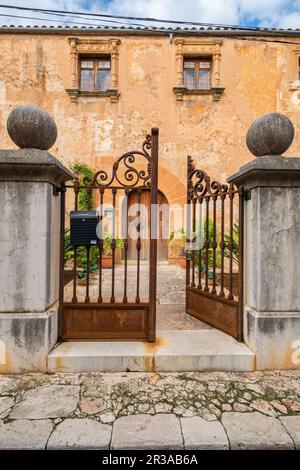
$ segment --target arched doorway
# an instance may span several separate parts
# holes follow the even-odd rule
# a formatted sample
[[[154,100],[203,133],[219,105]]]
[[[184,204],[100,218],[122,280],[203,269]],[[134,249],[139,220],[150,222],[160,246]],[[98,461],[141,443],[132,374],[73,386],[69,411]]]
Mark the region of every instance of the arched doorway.
[[[157,241],[157,259],[161,261],[168,259],[168,242],[167,238],[168,236],[169,218],[168,201],[165,195],[160,191],[158,191],[158,204],[161,209],[163,205],[164,210],[159,210],[159,237]],[[150,209],[151,197],[150,190],[144,188],[140,196],[140,204],[146,208],[148,216],[145,217],[145,221],[148,225],[148,238],[142,238],[141,243],[140,260],[149,260],[150,228]],[[128,242],[128,260],[137,259],[137,254],[136,246],[137,240],[129,237]],[[136,189],[133,189],[128,196],[128,209],[130,214],[130,206],[138,204],[138,193]],[[137,216],[132,214],[128,218],[128,223]]]

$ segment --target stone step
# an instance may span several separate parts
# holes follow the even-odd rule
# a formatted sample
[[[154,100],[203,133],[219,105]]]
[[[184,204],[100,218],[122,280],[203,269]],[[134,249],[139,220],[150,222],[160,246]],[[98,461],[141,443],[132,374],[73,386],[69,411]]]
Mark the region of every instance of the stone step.
[[[255,370],[255,354],[244,344],[238,342],[233,338],[215,329],[209,330],[187,330],[183,331],[177,330],[161,330],[157,332],[157,339],[155,343],[130,341],[118,342],[114,341],[100,342],[64,342],[57,346],[48,356],[48,372],[126,372],[130,371],[145,372],[215,371],[250,371]]]

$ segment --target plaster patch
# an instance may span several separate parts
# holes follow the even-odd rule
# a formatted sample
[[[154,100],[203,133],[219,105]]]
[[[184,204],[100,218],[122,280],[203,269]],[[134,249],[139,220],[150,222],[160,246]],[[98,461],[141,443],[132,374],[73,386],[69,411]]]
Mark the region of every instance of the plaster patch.
[[[132,63],[131,63],[129,71],[130,71],[130,73],[134,79],[135,81],[144,80],[145,78],[145,73],[143,69],[138,63],[134,62]]]
[[[50,70],[46,76],[46,92],[63,92],[65,88],[64,89],[64,84],[61,75]]]
[[[114,119],[110,116],[105,119],[106,120],[100,121],[96,121],[94,126],[95,130],[95,149],[97,153],[101,155],[105,155],[111,151],[112,147],[112,132],[114,121]]]

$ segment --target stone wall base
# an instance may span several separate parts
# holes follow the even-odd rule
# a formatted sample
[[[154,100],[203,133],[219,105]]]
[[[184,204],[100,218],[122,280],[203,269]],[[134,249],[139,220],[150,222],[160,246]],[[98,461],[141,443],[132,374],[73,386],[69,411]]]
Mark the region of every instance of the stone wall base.
[[[0,313],[0,373],[18,373],[35,371],[46,372],[47,368],[47,356],[49,352],[57,342],[57,338],[58,310],[56,305],[42,313]]]
[[[300,369],[300,312],[258,312],[250,307],[246,306],[244,310],[244,338],[245,342],[252,350],[256,356],[256,370],[286,369]]]

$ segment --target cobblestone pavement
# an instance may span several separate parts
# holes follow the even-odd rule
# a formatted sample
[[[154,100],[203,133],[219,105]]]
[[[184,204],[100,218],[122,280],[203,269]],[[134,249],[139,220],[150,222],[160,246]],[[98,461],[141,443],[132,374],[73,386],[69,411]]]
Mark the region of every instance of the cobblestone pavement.
[[[234,373],[223,372],[200,373],[165,373],[161,374],[133,373],[102,374],[98,373],[66,374],[32,374],[0,376],[0,449],[13,448],[56,449],[61,448],[112,449],[228,449],[263,448],[300,449],[300,371],[277,371],[272,372]]]

